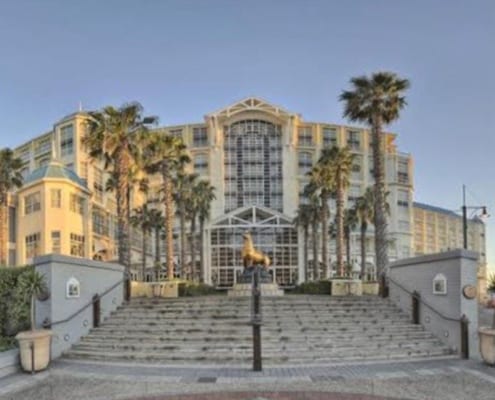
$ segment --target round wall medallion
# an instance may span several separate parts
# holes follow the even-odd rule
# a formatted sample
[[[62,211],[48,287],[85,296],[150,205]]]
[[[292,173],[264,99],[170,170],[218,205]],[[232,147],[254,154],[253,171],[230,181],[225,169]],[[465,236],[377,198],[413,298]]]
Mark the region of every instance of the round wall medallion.
[[[477,290],[475,286],[471,285],[465,285],[462,290],[463,296],[468,299],[473,299],[475,298],[477,294]]]
[[[65,342],[66,341],[69,341],[70,337],[69,333],[68,335],[67,333],[64,337]]]

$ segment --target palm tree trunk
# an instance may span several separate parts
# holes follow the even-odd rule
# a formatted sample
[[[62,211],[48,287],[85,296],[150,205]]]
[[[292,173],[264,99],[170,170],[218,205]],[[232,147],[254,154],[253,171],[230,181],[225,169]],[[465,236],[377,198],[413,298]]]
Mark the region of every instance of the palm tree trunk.
[[[161,267],[160,243],[160,228],[158,225],[155,229],[155,264],[156,280],[159,281],[159,275]]]
[[[125,178],[127,170],[122,154],[118,153],[116,161],[116,192],[117,214],[118,236],[118,259],[120,264],[125,266],[125,273],[127,278],[129,276],[130,268],[129,261],[127,259],[128,237],[128,221],[126,217],[128,208],[127,195],[127,182]]]
[[[172,186],[170,178],[168,175],[168,169],[166,165],[164,165],[162,174],[163,178],[164,190],[165,214],[166,248],[167,280],[174,280],[174,270],[173,227],[174,214],[173,213],[173,202],[171,190],[172,190]]]
[[[343,260],[344,242],[344,205],[344,191],[342,185],[342,178],[340,174],[338,174],[337,179],[337,202],[336,207],[337,217],[336,215],[337,231],[336,247],[337,257],[337,267],[340,276],[344,276],[344,264]]]
[[[7,243],[7,236],[8,238],[7,231],[7,214],[6,195],[2,193],[0,200],[0,266],[7,265],[6,255]],[[10,223],[15,223],[14,221]]]
[[[128,183],[126,194],[127,204],[126,216],[127,222],[127,237],[128,239],[127,254],[128,265],[129,273],[131,269],[132,251],[131,235],[132,229],[130,222],[131,214],[131,189]]]
[[[146,251],[147,237],[147,233],[145,229],[143,229],[142,236],[143,234],[142,241],[142,278],[144,282],[145,280],[146,260]]]
[[[367,225],[365,221],[361,223],[360,232],[361,230],[361,269],[360,278],[363,280],[365,276],[366,268],[366,237]]]
[[[372,127],[372,146],[374,165],[374,180],[375,178],[374,193],[375,199],[374,208],[375,242],[375,247],[377,274],[380,278],[385,273],[385,269],[388,264],[387,243],[386,244],[387,234],[387,223],[385,211],[385,191],[384,162],[382,148],[382,144],[381,121],[379,117],[375,116]]]
[[[198,272],[200,276],[201,275],[201,271],[197,271],[196,264],[196,256],[195,251],[196,253],[195,242],[196,218],[196,217],[194,214],[191,219],[190,234],[190,248],[191,258],[190,256],[191,262],[191,269],[193,276],[193,280],[197,280],[195,279],[201,280],[201,276],[198,277]]]
[[[182,279],[186,278],[186,236],[185,217],[184,200],[179,205],[179,212],[180,234],[180,260],[181,270],[180,275]]]
[[[309,225],[305,223],[304,228],[304,281],[305,283],[308,279],[308,257],[309,259],[308,252],[309,232]]]
[[[318,252],[317,240],[318,228],[318,223],[315,219],[312,224],[312,233],[313,255],[313,280],[315,281],[319,279],[319,273]]]
[[[349,268],[351,264],[351,255],[350,242],[351,238],[350,237],[351,233],[349,228],[346,228],[345,231],[345,240],[346,254],[346,258],[347,268]]]
[[[200,277],[200,282],[203,283],[204,281],[205,270],[204,249],[204,229],[205,221],[204,219],[200,217],[199,219],[200,227]]]
[[[330,277],[328,262],[328,217],[328,195],[326,191],[322,190],[321,194],[322,208],[322,222],[321,220],[322,226],[322,259],[324,274],[324,278]]]

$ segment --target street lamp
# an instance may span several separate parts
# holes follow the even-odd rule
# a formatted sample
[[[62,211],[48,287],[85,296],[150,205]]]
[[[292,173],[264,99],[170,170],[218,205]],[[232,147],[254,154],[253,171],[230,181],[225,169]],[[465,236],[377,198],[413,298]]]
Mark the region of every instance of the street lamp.
[[[480,218],[485,218],[489,217],[486,206],[466,206],[466,188],[464,184],[463,186],[463,197],[462,216],[463,238],[463,249],[467,249],[468,245],[467,234],[467,210],[469,209],[474,211],[481,210],[481,213]]]

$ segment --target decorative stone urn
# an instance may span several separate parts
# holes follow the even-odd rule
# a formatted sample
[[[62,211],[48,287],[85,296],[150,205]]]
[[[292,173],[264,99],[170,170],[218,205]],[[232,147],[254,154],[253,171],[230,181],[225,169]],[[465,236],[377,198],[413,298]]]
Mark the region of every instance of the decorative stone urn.
[[[31,372],[40,371],[46,369],[50,360],[50,350],[51,338],[53,334],[52,330],[39,329],[41,330],[24,331],[17,334],[16,338],[19,344],[21,365],[24,371]]]
[[[478,331],[479,335],[480,351],[482,358],[487,364],[491,365],[495,365],[495,328],[481,327]]]

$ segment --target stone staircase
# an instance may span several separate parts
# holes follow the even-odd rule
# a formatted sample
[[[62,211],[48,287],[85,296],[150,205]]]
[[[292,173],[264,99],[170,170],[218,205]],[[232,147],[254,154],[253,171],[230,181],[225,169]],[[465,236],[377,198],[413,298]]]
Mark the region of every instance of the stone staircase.
[[[287,295],[283,297],[263,298],[262,352],[264,365],[304,364],[310,365],[360,360],[391,360],[444,357],[452,354],[451,350],[421,326],[411,324],[410,319],[389,301],[375,297],[344,297]],[[171,299],[135,299],[129,304],[122,306],[98,328],[94,329],[69,351],[65,354],[65,358],[76,359],[184,365],[252,365],[252,327],[248,324],[250,316],[250,299],[221,296],[206,297]]]

